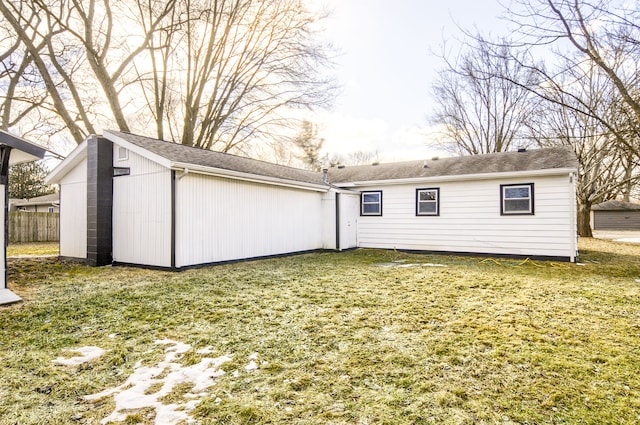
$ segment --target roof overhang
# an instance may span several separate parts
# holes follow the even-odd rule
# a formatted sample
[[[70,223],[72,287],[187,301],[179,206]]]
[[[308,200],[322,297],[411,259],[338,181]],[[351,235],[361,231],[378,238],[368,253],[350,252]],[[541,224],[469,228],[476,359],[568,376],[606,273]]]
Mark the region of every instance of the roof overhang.
[[[334,183],[334,185],[344,188],[375,186],[384,186],[433,182],[449,182],[468,181],[489,180],[519,178],[567,175],[578,173],[576,168],[560,168],[556,169],[545,169],[509,172],[471,174],[408,178],[396,179],[376,180]]]
[[[47,151],[46,149],[40,146],[13,135],[3,130],[0,130],[0,144],[12,148],[9,162],[9,166],[20,163],[33,161],[44,158]]]
[[[245,181],[255,183],[267,184],[292,188],[297,189],[308,190],[320,192],[326,192],[330,190],[329,185],[324,185],[297,181],[241,172],[219,168],[196,165],[188,163],[174,162],[170,166],[171,170],[182,171],[185,175],[192,172],[194,173],[217,177]]]
[[[287,187],[297,189],[326,192],[331,188],[327,185],[317,184],[297,181],[241,172],[219,168],[203,166],[189,163],[179,162],[174,162],[138,146],[109,131],[105,131],[103,137],[117,145],[125,148],[160,165],[172,170],[180,171],[185,175],[189,173],[193,173],[224,178]],[[87,157],[87,141],[85,140],[73,151],[46,177],[45,182],[49,184],[59,183],[62,178],[72,169]]]
[[[117,144],[160,165],[173,170],[180,171],[186,174],[193,172],[198,174],[244,181],[288,187],[298,189],[326,192],[329,188],[327,186],[272,177],[249,173],[245,173],[221,168],[205,166],[182,162],[175,162],[142,148],[107,130],[104,133],[104,137]]]

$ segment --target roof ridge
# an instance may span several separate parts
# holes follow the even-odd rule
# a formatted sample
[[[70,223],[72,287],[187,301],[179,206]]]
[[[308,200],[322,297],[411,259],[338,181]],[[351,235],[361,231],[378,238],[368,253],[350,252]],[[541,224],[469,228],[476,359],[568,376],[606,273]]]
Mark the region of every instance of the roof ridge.
[[[419,159],[385,162],[379,161],[374,166],[386,165],[399,165],[415,163],[423,163],[427,161],[458,160],[468,158],[478,159],[482,157],[505,155],[506,154],[514,154],[533,153],[543,151],[558,150],[569,151],[571,147],[559,146],[554,146],[552,147],[543,147],[532,149],[527,149],[524,151],[516,151],[518,150],[496,152],[477,154],[469,154],[453,156],[446,156],[434,155],[430,157],[426,157]],[[339,165],[343,167],[371,167],[375,164],[358,164],[356,165]],[[332,166],[329,168],[337,168],[340,166]]]

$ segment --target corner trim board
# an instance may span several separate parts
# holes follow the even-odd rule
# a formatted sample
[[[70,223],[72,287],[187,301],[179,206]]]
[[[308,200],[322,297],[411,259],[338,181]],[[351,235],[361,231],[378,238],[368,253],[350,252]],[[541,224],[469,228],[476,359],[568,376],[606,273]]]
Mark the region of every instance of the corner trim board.
[[[171,232],[170,241],[171,247],[170,260],[171,264],[170,269],[176,269],[176,184],[177,186],[176,177],[176,171],[171,169],[171,227],[170,234]]]

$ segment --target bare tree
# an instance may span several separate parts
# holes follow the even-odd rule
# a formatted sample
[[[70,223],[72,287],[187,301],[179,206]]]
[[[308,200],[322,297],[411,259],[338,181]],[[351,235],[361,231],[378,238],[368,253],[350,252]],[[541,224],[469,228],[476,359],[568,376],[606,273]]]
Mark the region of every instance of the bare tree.
[[[525,67],[538,74],[542,84],[529,87],[534,93],[553,102],[553,98],[546,97],[546,89],[550,86],[562,91],[566,88],[558,83],[560,76],[575,69],[596,66],[615,89],[618,98],[628,107],[635,121],[640,122],[640,99],[634,91],[639,82],[640,40],[640,12],[637,1],[631,3],[618,0],[516,0],[507,11],[507,17],[516,27],[511,45],[527,49],[541,49],[546,55],[553,54],[557,59],[558,67],[552,66],[553,71],[549,72],[536,65],[521,63]],[[617,129],[616,125],[589,108],[589,100],[567,91],[563,99],[572,98],[564,106],[595,118],[611,132],[615,133]],[[633,145],[629,143],[628,148],[633,149]]]
[[[553,100],[543,103],[543,112],[535,115],[537,132],[532,134],[541,146],[559,145],[570,146],[575,153],[580,165],[578,174],[577,189],[578,211],[577,223],[579,236],[592,237],[590,214],[592,205],[612,199],[640,181],[640,174],[627,147],[631,140],[638,140],[630,133],[636,130],[629,127],[629,122],[621,118],[621,108],[628,109],[609,80],[595,64],[590,67],[584,65],[580,68],[575,68],[563,75],[563,81],[556,80],[557,85],[547,87],[545,97]],[[586,106],[591,113],[585,114],[579,111]],[[613,133],[610,129],[614,123],[618,125]],[[602,119],[609,123],[608,127],[603,124]],[[564,87],[560,91],[557,87]]]
[[[18,78],[24,84],[20,67],[34,70],[32,85],[36,95],[24,100],[27,110],[56,117],[55,127],[66,129],[77,142],[105,127],[114,126],[123,131],[135,131],[207,149],[240,151],[246,141],[269,138],[279,127],[292,125],[285,111],[291,108],[323,106],[329,104],[333,96],[331,79],[324,73],[329,62],[329,46],[319,42],[317,20],[324,18],[307,9],[303,0],[169,0],[161,2],[149,0],[8,0],[0,3],[0,11],[5,21],[0,27],[0,40],[5,39],[8,53],[0,58],[7,72],[0,75],[0,84],[11,84],[11,78]],[[23,118],[5,95],[8,104],[2,110],[3,126],[17,125]]]
[[[147,49],[151,37],[157,29],[165,16],[173,7],[176,0],[168,0],[148,31],[136,31],[137,27],[132,25],[126,29],[121,25],[135,23],[139,17],[130,15],[130,4],[108,0],[61,0],[13,0],[0,3],[0,12],[8,24],[8,29],[14,32],[23,55],[37,72],[33,74],[33,84],[42,94],[37,98],[47,98],[42,104],[32,103],[32,107],[54,112],[59,120],[58,126],[65,128],[78,144],[89,134],[95,133],[98,125],[104,122],[126,132],[130,128],[127,118],[125,91],[131,82],[132,63]]]
[[[435,112],[431,119],[431,123],[441,127],[442,147],[460,155],[479,154],[506,151],[512,148],[516,141],[520,142],[534,98],[527,88],[534,84],[534,73],[521,66],[523,54],[513,53],[507,44],[502,44],[497,50],[493,44],[479,36],[452,61],[443,55],[446,66],[433,86],[433,91],[438,104]],[[518,81],[520,86],[511,82]]]

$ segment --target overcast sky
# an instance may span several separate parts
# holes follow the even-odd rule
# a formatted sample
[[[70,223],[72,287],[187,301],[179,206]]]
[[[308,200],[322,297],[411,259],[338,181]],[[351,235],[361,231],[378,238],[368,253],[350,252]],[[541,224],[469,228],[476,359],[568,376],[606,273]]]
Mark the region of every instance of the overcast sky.
[[[444,40],[455,45],[455,38],[462,38],[457,25],[469,29],[476,28],[499,35],[504,23],[497,19],[503,10],[497,0],[453,0],[441,1],[417,0],[323,0],[333,13],[328,23],[327,35],[343,53],[337,59],[336,73],[343,88],[334,110],[312,118],[320,124],[320,133],[325,139],[325,149],[331,153],[347,153],[353,151],[379,151],[381,161],[427,158],[439,153],[426,145],[427,118],[433,107],[430,87],[443,63],[429,52],[440,52]]]

